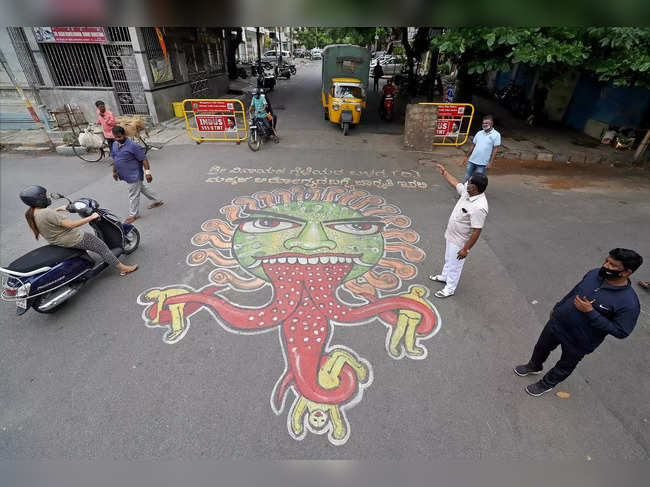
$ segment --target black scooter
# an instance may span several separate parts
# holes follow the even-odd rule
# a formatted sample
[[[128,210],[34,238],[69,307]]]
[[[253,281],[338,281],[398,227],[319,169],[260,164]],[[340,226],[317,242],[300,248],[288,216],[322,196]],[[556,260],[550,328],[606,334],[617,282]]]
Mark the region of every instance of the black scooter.
[[[97,262],[84,250],[50,245],[46,245],[29,252],[11,263],[5,268],[0,267],[2,278],[2,300],[15,302],[17,315],[23,315],[30,307],[41,313],[52,313],[79,291],[86,282],[95,277],[109,266],[104,261]],[[73,202],[59,193],[50,193],[52,199],[64,199],[68,200],[67,211],[85,217],[97,212],[101,216],[89,223],[95,234],[104,241],[115,256],[132,253],[138,248],[140,240],[139,232],[132,224],[124,223],[107,209],[100,208],[96,200],[88,198],[81,198]]]

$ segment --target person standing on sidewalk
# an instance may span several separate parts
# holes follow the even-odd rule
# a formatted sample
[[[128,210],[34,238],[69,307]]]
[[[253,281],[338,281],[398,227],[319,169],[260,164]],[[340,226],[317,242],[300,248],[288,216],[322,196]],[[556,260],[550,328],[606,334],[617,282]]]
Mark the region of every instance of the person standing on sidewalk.
[[[478,240],[485,223],[488,212],[488,203],[484,193],[488,183],[487,175],[480,173],[474,173],[466,183],[461,183],[452,176],[442,165],[438,164],[438,169],[450,185],[454,187],[460,196],[450,216],[445,234],[446,244],[445,263],[441,274],[428,276],[431,280],[445,284],[445,287],[434,294],[437,298],[445,298],[453,295],[458,284],[465,261],[469,251]]]
[[[140,193],[144,195],[153,202],[148,209],[156,208],[162,206],[163,202],[142,180],[146,178],[147,183],[152,183],[152,177],[149,164],[143,148],[138,144],[127,137],[124,128],[116,125],[112,130],[115,141],[111,150],[111,156],[114,160],[113,171],[113,177],[115,181],[122,180],[128,183],[129,193],[129,216],[124,222],[131,223],[139,218],[139,207]]]
[[[559,302],[555,305],[534,349],[531,359],[528,363],[514,367],[514,372],[519,376],[524,376],[541,373],[545,362],[552,350],[561,345],[562,353],[560,359],[546,374],[540,381],[526,386],[525,391],[532,396],[539,396],[549,391],[569,376],[584,356],[594,351],[609,334],[620,339],[626,338],[633,331],[640,313],[640,305],[637,295],[631,286],[629,277],[643,262],[642,257],[633,250],[617,248],[610,251],[602,267],[589,271],[577,285]]]
[[[102,100],[97,100],[95,104],[97,108],[97,122],[101,125],[104,137],[110,149],[111,149],[114,141],[115,140],[112,133],[112,129],[115,125],[115,119],[114,115],[111,111],[107,110],[105,104]]]
[[[475,135],[472,141],[472,145],[468,154],[462,161],[460,165],[466,164],[465,181],[468,181],[471,176],[476,172],[485,174],[487,169],[491,167],[494,163],[498,148],[501,144],[501,134],[493,128],[494,123],[492,115],[485,115],[482,120],[482,130]]]
[[[383,69],[379,61],[379,59],[378,58],[375,67],[374,65],[373,71],[374,91],[377,92],[378,90],[380,80],[383,75],[384,74]]]

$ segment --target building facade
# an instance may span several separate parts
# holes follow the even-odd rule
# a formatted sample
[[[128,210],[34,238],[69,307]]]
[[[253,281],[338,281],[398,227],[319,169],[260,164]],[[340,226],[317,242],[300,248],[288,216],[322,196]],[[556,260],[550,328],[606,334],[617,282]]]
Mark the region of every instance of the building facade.
[[[173,118],[172,103],[188,98],[215,98],[227,93],[228,85],[224,32],[222,28],[113,27],[0,27],[0,46],[17,80],[35,106],[40,106],[40,112],[57,109],[67,104],[79,106],[89,122],[96,120],[95,101],[101,98],[114,113],[122,115],[139,115],[155,124]],[[17,94],[3,70],[0,76],[0,98],[3,102],[3,111],[12,106]]]

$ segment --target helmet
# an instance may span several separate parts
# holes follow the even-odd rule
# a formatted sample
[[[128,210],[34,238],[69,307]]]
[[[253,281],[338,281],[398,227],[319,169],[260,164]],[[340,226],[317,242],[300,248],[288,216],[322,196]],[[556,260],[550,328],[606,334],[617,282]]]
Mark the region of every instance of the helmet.
[[[41,186],[34,185],[26,188],[19,195],[21,200],[27,205],[31,207],[45,208],[51,204],[51,199],[47,195],[47,189]]]

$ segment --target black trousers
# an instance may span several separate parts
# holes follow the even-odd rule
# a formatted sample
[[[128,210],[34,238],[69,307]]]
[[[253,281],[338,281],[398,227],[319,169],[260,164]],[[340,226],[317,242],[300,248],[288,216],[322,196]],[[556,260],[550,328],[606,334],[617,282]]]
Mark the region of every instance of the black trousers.
[[[535,370],[541,370],[544,362],[546,361],[551,352],[559,346],[561,346],[562,352],[560,359],[544,376],[540,381],[547,387],[554,387],[559,383],[566,379],[573,371],[585,354],[571,345],[561,342],[552,330],[551,325],[552,321],[549,320],[542,331],[535,347],[529,363]]]
[[[380,78],[378,77],[374,77],[374,91],[376,92],[378,91],[379,83]]]

